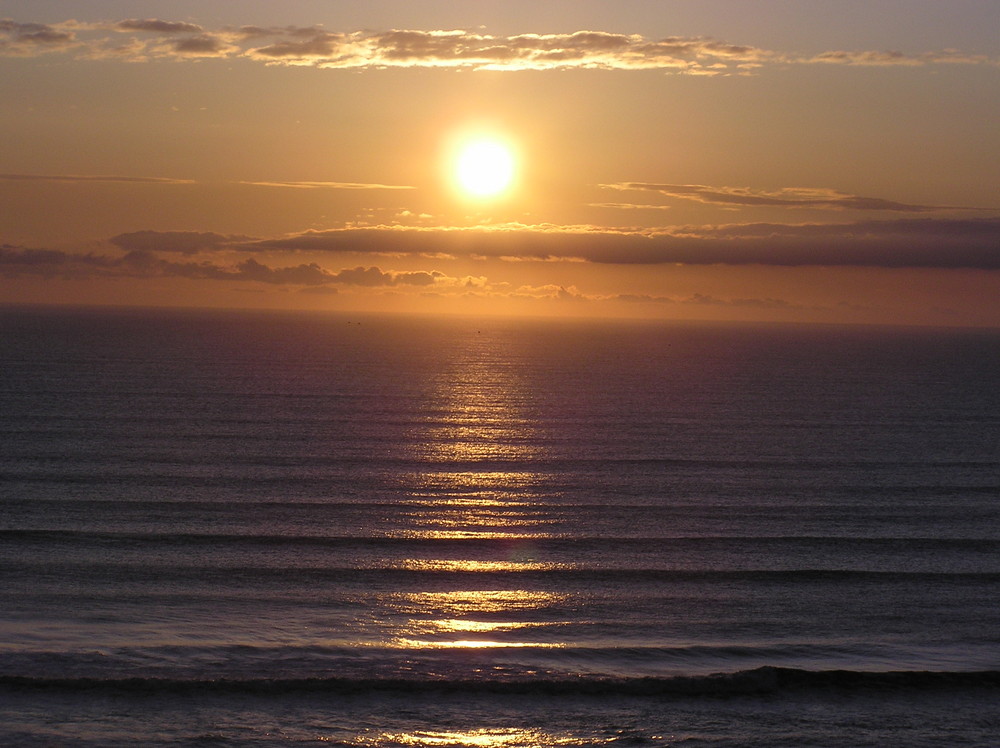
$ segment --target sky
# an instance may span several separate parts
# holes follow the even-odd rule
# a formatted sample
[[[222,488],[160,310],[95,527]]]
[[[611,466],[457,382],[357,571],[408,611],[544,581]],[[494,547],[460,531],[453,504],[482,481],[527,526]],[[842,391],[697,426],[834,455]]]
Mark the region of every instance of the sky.
[[[0,0],[0,304],[100,304],[841,323],[1000,327],[1000,3],[995,0],[523,0],[446,2],[309,0]],[[488,142],[509,160],[510,181],[495,193],[478,194],[456,176],[464,147],[473,142]]]

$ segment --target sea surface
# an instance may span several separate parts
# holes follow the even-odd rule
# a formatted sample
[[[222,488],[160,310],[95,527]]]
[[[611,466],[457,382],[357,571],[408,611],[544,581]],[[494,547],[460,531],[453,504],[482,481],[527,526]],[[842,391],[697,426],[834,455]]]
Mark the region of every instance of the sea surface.
[[[1000,744],[1000,330],[396,317],[219,311],[0,308],[0,745],[9,746],[632,746],[995,746]]]

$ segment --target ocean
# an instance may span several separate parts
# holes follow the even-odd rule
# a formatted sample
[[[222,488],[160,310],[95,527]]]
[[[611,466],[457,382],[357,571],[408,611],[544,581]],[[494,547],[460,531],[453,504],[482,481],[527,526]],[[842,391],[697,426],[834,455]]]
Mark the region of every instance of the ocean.
[[[995,746],[1000,744],[1000,330],[409,317],[278,312],[11,307],[0,311],[0,740],[4,746],[615,746]]]

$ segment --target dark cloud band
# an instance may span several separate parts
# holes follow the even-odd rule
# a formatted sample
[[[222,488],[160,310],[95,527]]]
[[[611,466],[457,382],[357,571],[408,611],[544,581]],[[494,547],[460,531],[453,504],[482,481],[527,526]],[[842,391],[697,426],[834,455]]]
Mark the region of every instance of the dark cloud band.
[[[641,231],[619,231],[586,227],[532,227],[520,226],[467,229],[423,229],[392,227],[355,228],[305,233],[290,237],[244,244],[244,249],[389,254],[399,253],[546,259],[573,258],[605,264],[660,264],[664,263],[748,265],[906,267],[1000,269],[1000,219],[940,219],[924,218],[835,224],[744,224],[721,226],[693,226]]]

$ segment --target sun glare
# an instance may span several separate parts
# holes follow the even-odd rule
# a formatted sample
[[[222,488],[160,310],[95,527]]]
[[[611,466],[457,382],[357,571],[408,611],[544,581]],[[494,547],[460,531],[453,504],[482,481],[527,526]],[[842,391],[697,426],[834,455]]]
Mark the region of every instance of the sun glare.
[[[492,138],[481,138],[467,142],[459,151],[455,165],[455,177],[460,188],[467,195],[478,198],[486,198],[498,196],[509,188],[513,180],[515,171],[515,160],[511,149],[502,141]]]

